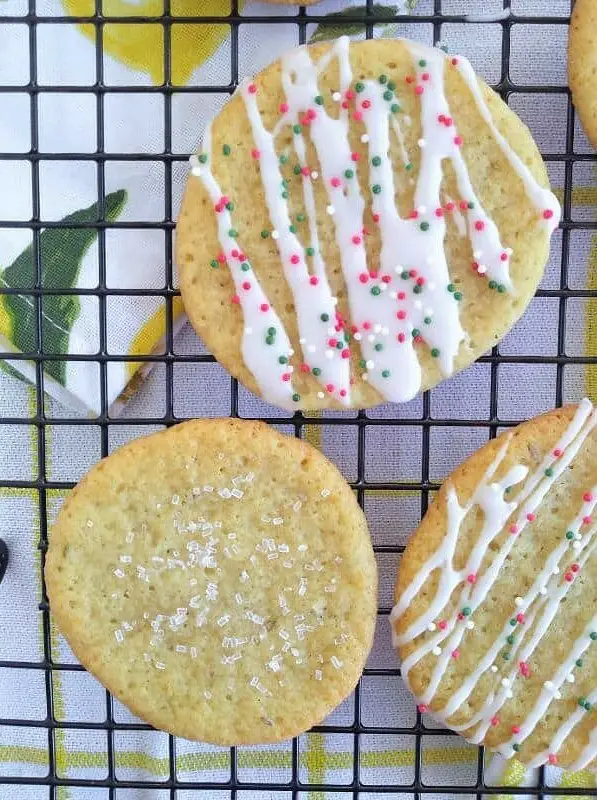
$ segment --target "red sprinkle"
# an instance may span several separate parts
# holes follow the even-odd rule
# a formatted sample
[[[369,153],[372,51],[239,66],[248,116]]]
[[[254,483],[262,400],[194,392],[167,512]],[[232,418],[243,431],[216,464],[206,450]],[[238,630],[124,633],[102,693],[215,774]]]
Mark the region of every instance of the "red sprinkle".
[[[553,452],[554,457],[559,458],[562,456],[563,452],[560,448],[556,449]]]
[[[452,58],[451,60],[451,64],[454,66],[457,66],[459,62],[460,61],[456,58]]]
[[[500,721],[498,717],[496,716],[495,716],[491,718],[490,722],[491,726],[496,727],[500,724]]]
[[[378,223],[380,218],[380,216],[378,213],[374,213],[372,216],[373,221],[376,223]]]
[[[414,209],[410,212],[409,217],[412,219],[417,219],[418,217],[418,211]]]
[[[417,344],[421,344],[423,341],[423,337],[419,335],[415,337],[413,341]]]
[[[231,252],[232,257],[237,258],[239,255],[239,253],[237,249],[232,249]]]
[[[358,245],[362,242],[361,236],[355,235],[352,238],[352,240],[353,244]]]
[[[333,338],[328,339],[328,343],[329,347],[334,348],[336,347],[337,343],[337,339]]]
[[[391,282],[392,278],[391,276],[386,274],[387,275],[383,275],[381,279],[383,283],[388,284]]]
[[[439,626],[440,630],[445,630],[447,627],[447,622],[444,620],[440,620],[438,623],[438,628]]]
[[[421,713],[426,713],[428,709],[428,706],[425,704],[420,704],[417,706],[417,710]]]
[[[287,113],[289,109],[289,105],[287,103],[283,102],[284,103],[281,103],[279,107],[279,111],[284,114],[285,113]]]
[[[246,291],[248,291],[251,287],[251,286],[250,282],[247,281],[242,284],[242,288]]]
[[[458,649],[455,649],[451,654],[452,658],[456,659],[459,657],[460,653]]]
[[[349,108],[349,104],[346,100],[341,103],[343,109],[347,109]]]
[[[416,280],[416,284],[420,286],[424,285],[425,281],[425,278],[423,277],[418,277]]]
[[[338,188],[341,184],[341,180],[337,177],[333,177],[330,182],[331,184],[334,188]]]
[[[295,254],[291,256],[290,260],[293,265],[295,265],[299,263],[300,261],[300,257],[296,254]]]
[[[369,279],[369,275],[366,273],[362,273],[359,275],[359,279],[361,283],[366,284]]]
[[[236,295],[236,294],[232,296],[231,301],[232,304],[238,304],[240,303],[240,299],[238,295]]]
[[[255,84],[251,83],[248,87],[248,92],[252,94],[254,94],[257,92],[257,88]]]
[[[409,273],[409,277],[414,278],[417,276],[417,271],[414,269],[410,269],[408,275]]]
[[[287,382],[290,381],[291,376],[290,373],[284,373],[282,376],[282,380]]]
[[[519,734],[520,732],[520,727],[516,725],[513,725],[511,729],[512,733],[515,734]]]
[[[410,84],[411,83],[414,81],[414,77],[409,75],[405,77],[406,82]]]
[[[367,110],[368,109],[371,107],[371,102],[370,100],[366,100],[362,102],[362,108]]]
[[[554,214],[553,210],[549,209],[545,209],[543,213],[543,218],[547,220],[553,218]]]
[[[333,384],[327,384],[326,386],[326,390],[328,393],[332,393],[334,391],[334,387]]]
[[[516,619],[519,624],[524,624],[525,621],[525,617],[524,613],[519,613],[518,615],[517,613]]]
[[[480,220],[479,220],[475,222],[475,228],[477,231],[481,231],[484,230],[485,226],[484,222]]]
[[[506,252],[502,252],[500,256],[501,261],[505,262],[506,261],[507,261],[509,257],[507,253]]]
[[[440,114],[439,116],[438,114],[438,122],[443,124],[444,123],[445,123],[446,118],[444,114]]]
[[[461,136],[459,135],[455,137],[454,138],[454,144],[457,146],[461,146],[463,142],[463,140]]]
[[[519,529],[518,525],[514,524],[511,524],[509,527],[509,531],[510,533],[515,535],[516,534],[519,532]]]
[[[253,159],[259,159],[261,155],[261,151],[255,148],[253,150],[252,148],[251,154]]]
[[[316,276],[311,276],[309,280],[310,284],[313,286],[314,286],[318,285],[319,281],[318,277]]]
[[[400,291],[399,293],[398,291],[397,298],[399,300],[404,300],[406,297],[406,293],[402,291]]]
[[[470,584],[474,584],[476,582],[477,578],[476,574],[474,573],[472,573],[467,576],[467,580]]]
[[[591,524],[592,520],[592,517],[590,516],[585,516],[583,519],[583,523],[584,525],[588,525]]]
[[[226,257],[224,253],[220,253],[217,257],[218,262],[221,263],[225,263],[226,261]]]
[[[533,522],[535,520],[536,516],[534,513],[530,512],[526,515],[526,517],[529,522]]]
[[[214,210],[217,212],[215,213],[219,213],[223,211],[224,207],[221,203],[219,203],[215,205]]]
[[[406,339],[406,337],[404,333],[402,332],[398,334],[397,335],[397,339],[400,343],[404,343]]]
[[[574,579],[574,575],[571,573],[566,573],[564,577],[567,582],[572,582]]]
[[[352,90],[347,90],[345,94],[346,99],[350,100],[349,101],[353,100],[356,96],[354,91]]]
[[[309,373],[310,372],[310,368],[308,364],[304,363],[301,363],[299,368],[301,372],[305,373]]]
[[[586,502],[591,502],[593,499],[593,497],[591,493],[589,492],[587,492],[583,494],[583,500]]]
[[[429,77],[429,73],[423,73],[421,76],[422,80],[424,81],[428,81],[430,76]]]
[[[372,279],[378,278],[377,277],[378,275],[378,271],[373,269],[370,269],[369,272],[370,275]]]
[[[269,305],[266,303],[264,303],[260,305],[260,310],[263,312],[267,312],[269,309]]]
[[[441,208],[437,208],[435,211],[435,213],[436,217],[440,218],[443,217],[444,213],[444,210]]]
[[[444,123],[446,127],[450,127],[453,125],[453,121],[451,117],[446,117],[445,122],[446,123]]]
[[[401,310],[396,313],[396,317],[400,320],[402,320],[406,319],[407,314],[406,311],[402,310]]]
[[[424,90],[424,87],[421,85],[417,85],[415,88],[415,94],[419,96],[423,94]]]
[[[550,765],[556,765],[558,760],[556,754],[550,753],[548,756],[548,761]]]
[[[370,330],[371,326],[371,323],[367,321],[365,321],[362,326],[364,330]]]
[[[353,162],[355,162],[359,161],[360,157],[360,155],[358,152],[354,152],[351,154],[351,158]]]
[[[303,176],[308,177],[310,174],[310,169],[308,166],[304,166],[303,168],[302,166],[301,172]]]
[[[473,261],[472,264],[472,269],[477,272],[479,268],[479,264],[477,261]]]
[[[571,569],[573,573],[577,573],[580,569],[580,565],[576,563],[574,563],[571,565]]]
[[[362,112],[358,111],[354,111],[352,116],[355,121],[361,121],[362,119]]]
[[[341,357],[344,359],[348,359],[350,357],[350,353],[349,349],[344,349],[341,353]]]
[[[455,208],[455,203],[450,201],[446,204],[445,209],[448,212],[452,212]]]
[[[339,393],[341,397],[345,397],[347,393],[345,389],[341,389]]]

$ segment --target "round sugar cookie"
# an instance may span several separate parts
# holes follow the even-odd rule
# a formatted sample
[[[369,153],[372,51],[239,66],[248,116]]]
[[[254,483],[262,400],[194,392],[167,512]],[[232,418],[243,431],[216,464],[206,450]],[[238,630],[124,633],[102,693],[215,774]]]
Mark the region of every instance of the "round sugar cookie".
[[[578,406],[569,406],[528,421],[484,446],[451,474],[408,544],[399,569],[395,605],[391,616],[394,642],[400,653],[403,677],[417,699],[421,713],[426,711],[468,740],[535,767],[551,762],[574,771],[597,765],[597,540],[597,412],[586,399]]]
[[[587,135],[593,146],[597,147],[597,89],[596,85],[597,65],[597,3],[593,0],[576,0],[572,14],[569,35],[568,60],[569,81],[575,107]]]
[[[358,681],[371,645],[376,619],[376,566],[364,517],[351,490],[334,466],[308,443],[284,436],[262,423],[233,420],[190,421],[126,445],[94,467],[68,497],[51,532],[45,573],[52,614],[81,663],[136,714],[156,727],[182,737],[226,745],[273,742],[297,735],[321,720],[348,695]]]
[[[544,165],[527,128],[474,73],[466,60],[404,39],[351,42],[346,38],[294,50],[240,87],[206,132],[201,153],[191,159],[192,168],[178,223],[177,252],[182,297],[191,322],[219,361],[251,390],[286,409],[369,407],[385,401],[405,401],[470,363],[500,339],[522,313],[540,280],[548,252],[550,234],[560,218],[558,202],[548,189]]]

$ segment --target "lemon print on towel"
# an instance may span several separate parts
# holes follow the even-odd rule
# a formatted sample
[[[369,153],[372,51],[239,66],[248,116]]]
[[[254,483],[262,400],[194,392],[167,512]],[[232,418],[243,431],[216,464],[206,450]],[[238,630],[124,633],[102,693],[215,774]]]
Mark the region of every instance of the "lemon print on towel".
[[[230,13],[230,0],[172,0],[170,12],[173,17],[197,17],[197,23],[173,23],[171,27],[171,80],[174,85],[183,85],[188,82],[194,70],[206,61],[218,48],[230,32],[230,26],[221,24],[201,24],[201,16],[224,16]],[[147,74],[155,85],[164,83],[164,47],[165,27],[160,23],[124,23],[111,22],[103,26],[103,50],[116,60],[137,71]],[[164,14],[164,0],[103,0],[102,13],[108,17],[159,17]],[[72,16],[93,16],[95,12],[95,0],[62,0],[65,11]],[[95,25],[84,24],[79,26],[83,34],[95,42]]]
[[[164,339],[166,328],[166,308],[165,303],[161,303],[160,307],[153,313],[139,329],[130,346],[128,352],[129,356],[145,356],[160,350],[160,342]],[[182,298],[175,296],[172,300],[172,321],[176,320],[183,312]],[[148,362],[141,362],[131,361],[126,363],[127,375],[129,380],[140,367],[148,364]]]

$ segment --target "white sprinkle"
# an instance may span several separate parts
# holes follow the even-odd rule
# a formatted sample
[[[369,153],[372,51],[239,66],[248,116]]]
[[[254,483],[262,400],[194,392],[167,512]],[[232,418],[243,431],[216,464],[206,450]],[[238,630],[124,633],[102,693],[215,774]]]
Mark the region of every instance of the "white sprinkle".
[[[566,678],[567,682],[572,683],[576,682],[575,681],[575,677],[574,674],[570,673],[566,676]]]
[[[209,485],[207,485],[203,487],[203,491],[207,493],[212,493],[214,490],[213,486]]]
[[[492,673],[497,673],[498,669],[499,668],[495,665],[492,665],[490,669]]]
[[[307,550],[308,548],[309,547],[305,544],[301,544],[299,545],[298,545],[297,549],[299,552],[303,552]]]
[[[283,518],[279,517],[274,517],[272,520],[273,525],[275,525],[275,526],[283,524],[284,521]]]
[[[318,391],[317,394],[317,398],[320,399],[324,399],[325,395],[322,391]]]
[[[506,697],[508,698],[512,698],[513,696],[513,691],[510,689],[509,688],[506,692]]]
[[[367,373],[363,373],[362,375],[361,373],[361,379],[365,382],[366,382],[370,379],[369,378]]]
[[[158,669],[163,670],[166,668],[166,664],[165,663],[156,661],[155,663],[154,661],[154,666]]]
[[[436,624],[432,622],[428,624],[427,629],[428,631],[432,632],[436,630]]]
[[[275,240],[278,240],[279,238],[279,232],[276,230],[272,230],[271,234],[271,238]]]
[[[150,662],[152,658],[150,654],[148,653],[143,653],[143,655],[144,661],[149,662]]]
[[[119,568],[115,570],[114,571],[114,575],[119,578],[123,578],[126,576],[125,575],[124,571]]]
[[[204,697],[208,700],[212,698],[212,694],[209,690],[205,690],[204,693]]]
[[[369,371],[370,370],[374,369],[375,365],[375,362],[372,360],[368,360],[366,363],[366,367]]]
[[[314,672],[314,676],[316,680],[321,681],[323,676],[323,674],[321,670],[317,669]]]
[[[552,571],[554,575],[555,575],[559,574],[560,570],[558,566],[554,566],[553,570]]]
[[[225,614],[220,617],[217,621],[218,626],[223,627],[230,621],[231,617],[229,614]]]
[[[177,645],[176,648],[176,652],[182,653],[187,652],[187,646],[183,645]]]
[[[334,655],[335,656],[332,656],[330,660],[333,666],[337,669],[339,669],[343,667],[343,662]]]
[[[475,623],[471,620],[467,620],[465,624],[465,627],[470,630],[471,630],[475,627]]]
[[[302,337],[300,338],[299,339],[299,344],[304,345],[306,344],[306,339]]]
[[[132,540],[133,542],[135,535],[133,531],[127,533],[125,539],[127,543],[132,543]]]
[[[581,550],[582,546],[583,545],[579,542],[575,541],[572,544],[572,550],[573,548],[576,552],[577,551]]]
[[[241,582],[246,583],[249,579],[249,574],[244,570],[243,570],[240,575],[240,578]]]
[[[197,651],[196,647],[192,646],[190,648],[190,654],[192,658],[196,658],[197,656]]]
[[[335,214],[335,207],[331,204],[326,207],[326,211],[329,216],[330,214],[330,216]]]
[[[360,141],[363,143],[368,143],[369,141],[369,135],[367,134],[362,134],[360,138]]]
[[[122,631],[123,630],[118,629],[114,631],[114,635],[117,642],[120,643],[124,640],[124,635]]]
[[[298,591],[298,596],[302,596],[306,593],[307,589],[307,582],[306,578],[302,577],[301,576]]]
[[[92,520],[88,519],[86,524],[88,528],[92,528],[94,523],[93,522]]]
[[[561,699],[561,695],[562,696],[560,691],[556,691],[554,694],[554,698],[557,700]]]
[[[540,594],[545,595],[547,592],[547,588],[545,586],[540,589]]]
[[[356,341],[361,341],[362,339],[362,334],[359,332],[358,332],[354,334],[353,337]]]
[[[284,641],[288,641],[290,639],[290,635],[288,633],[285,629],[281,629],[278,633],[279,637],[283,639]]]
[[[438,656],[442,653],[441,649],[439,646],[435,646],[432,651],[433,655]]]
[[[131,563],[132,561],[132,557],[129,555],[121,555],[119,559],[121,563]]]
[[[243,598],[241,594],[240,593],[236,593],[235,596],[235,600],[238,605],[242,605],[243,603]]]
[[[176,505],[180,504],[180,496],[178,495],[173,495],[171,499],[171,504]]]
[[[325,488],[321,490],[321,495],[323,498],[327,498],[331,493],[331,492],[329,489]]]
[[[547,691],[552,692],[554,688],[554,686],[553,682],[548,680],[549,681],[545,681],[543,685],[544,687]]]
[[[426,141],[424,138],[420,138],[417,143],[420,148],[424,148],[426,145]]]
[[[317,171],[313,171],[312,170],[311,175],[312,180],[316,180],[319,176],[319,174]]]
[[[221,663],[225,665],[230,665],[242,658],[242,653],[237,652],[229,656],[225,656],[221,659]]]
[[[510,686],[510,682],[509,679],[505,678],[504,677],[501,681],[501,685],[504,687],[508,687]]]
[[[332,94],[332,98],[334,102],[339,102],[341,99],[341,93],[337,91]]]
[[[523,600],[521,597],[517,596],[514,602],[516,607],[518,607],[522,606],[524,601]]]

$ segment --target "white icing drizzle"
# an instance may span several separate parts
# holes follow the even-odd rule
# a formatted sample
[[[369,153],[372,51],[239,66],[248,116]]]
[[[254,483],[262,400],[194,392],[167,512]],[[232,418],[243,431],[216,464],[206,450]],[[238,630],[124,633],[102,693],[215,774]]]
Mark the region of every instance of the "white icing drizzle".
[[[429,631],[402,663],[402,675],[407,684],[413,667],[430,654],[436,657],[427,686],[418,699],[424,708],[432,703],[453,659],[459,657],[459,647],[474,625],[475,612],[486,599],[524,528],[534,521],[535,513],[557,480],[570,465],[597,424],[597,411],[586,398],[580,403],[572,421],[560,439],[531,474],[523,465],[514,465],[500,481],[492,481],[510,446],[511,434],[504,436],[504,442],[465,506],[461,506],[454,487],[448,486],[446,500],[447,522],[445,535],[439,547],[422,566],[400,596],[390,615],[392,623],[400,619],[433,573],[439,570],[436,589],[427,609],[400,634],[392,630],[394,647],[403,646]],[[433,715],[475,743],[482,743],[491,726],[499,723],[498,713],[513,695],[513,687],[528,668],[528,664],[554,619],[573,582],[575,573],[580,572],[597,547],[597,526],[591,517],[597,504],[596,484],[584,493],[581,505],[562,534],[562,539],[550,552],[525,595],[517,598],[496,639],[480,654],[474,667],[451,693],[441,708],[433,707]],[[571,645],[563,662],[555,667],[550,681],[546,681],[526,717],[518,723],[509,738],[494,749],[509,759],[533,732],[554,700],[560,699],[565,684],[572,681],[576,662],[592,644],[597,626],[596,614],[586,625],[582,633]],[[484,513],[481,531],[462,569],[456,570],[453,562],[463,521],[475,506]],[[555,764],[556,754],[586,712],[580,705],[558,727],[547,750],[534,758],[529,766],[538,766],[549,760]],[[494,672],[495,680],[480,709],[463,723],[456,724],[449,721],[467,701],[481,680]],[[597,757],[597,736],[592,735],[573,768],[580,769]],[[505,530],[510,533],[494,551],[491,561],[480,571],[494,540],[503,536]],[[459,610],[440,620],[443,609],[452,601]],[[498,655],[508,650],[508,659],[502,669],[496,666]],[[519,493],[509,502],[506,498],[509,488],[520,484]],[[586,698],[591,705],[597,698],[597,690]],[[513,628],[512,619],[521,625]]]
[[[478,274],[487,276],[502,291],[516,292],[509,275],[510,250],[502,245],[498,229],[474,191],[444,89],[444,71],[449,62],[443,51],[407,41],[415,74],[408,77],[421,102],[420,170],[415,189],[414,210],[405,218],[397,210],[392,151],[397,149],[407,177],[411,163],[400,121],[400,97],[379,80],[360,80],[359,92],[353,91],[349,39],[341,36],[316,63],[305,46],[283,56],[281,77],[285,98],[279,120],[271,132],[265,128],[258,106],[256,85],[246,81],[239,90],[244,101],[254,141],[253,153],[259,168],[268,212],[284,273],[294,299],[304,368],[312,371],[327,392],[342,403],[350,404],[350,351],[327,276],[320,245],[312,180],[320,179],[324,183],[350,309],[352,331],[361,351],[361,375],[387,400],[399,402],[411,399],[421,388],[421,370],[415,345],[426,343],[445,376],[452,374],[459,349],[468,338],[460,323],[458,305],[462,295],[451,281],[444,246],[447,214],[452,214],[458,231],[470,239]],[[243,275],[233,276],[246,327],[242,353],[265,398],[286,407],[298,403],[287,365],[280,368],[277,358],[291,353],[289,338],[271,307],[267,323],[259,308],[270,305],[252,272],[251,291],[242,291]],[[471,66],[462,58],[454,60],[495,140],[524,185],[526,193],[536,207],[538,221],[552,229],[558,224],[561,209],[552,193],[541,187],[495,127]],[[276,136],[287,126],[291,126],[309,232],[309,248],[303,247],[293,227],[275,143]],[[365,131],[360,141],[368,144],[369,201],[360,186],[355,162],[360,157],[350,146],[351,118],[360,122]],[[319,76],[337,59],[340,83],[332,98],[340,104],[337,114],[329,114],[319,90]],[[368,264],[364,218],[368,203],[380,231],[381,245],[379,264]],[[218,214],[219,240],[232,272],[239,272],[231,250],[239,247],[229,235],[230,215],[226,209]],[[202,180],[216,206],[222,195],[211,171],[211,154],[205,165],[194,164],[193,174]],[[451,160],[461,201],[442,200],[443,160]],[[307,163],[306,130],[317,157],[316,170]],[[278,330],[275,347],[267,346],[262,332],[272,326]],[[401,121],[408,126],[412,121],[403,115]]]

